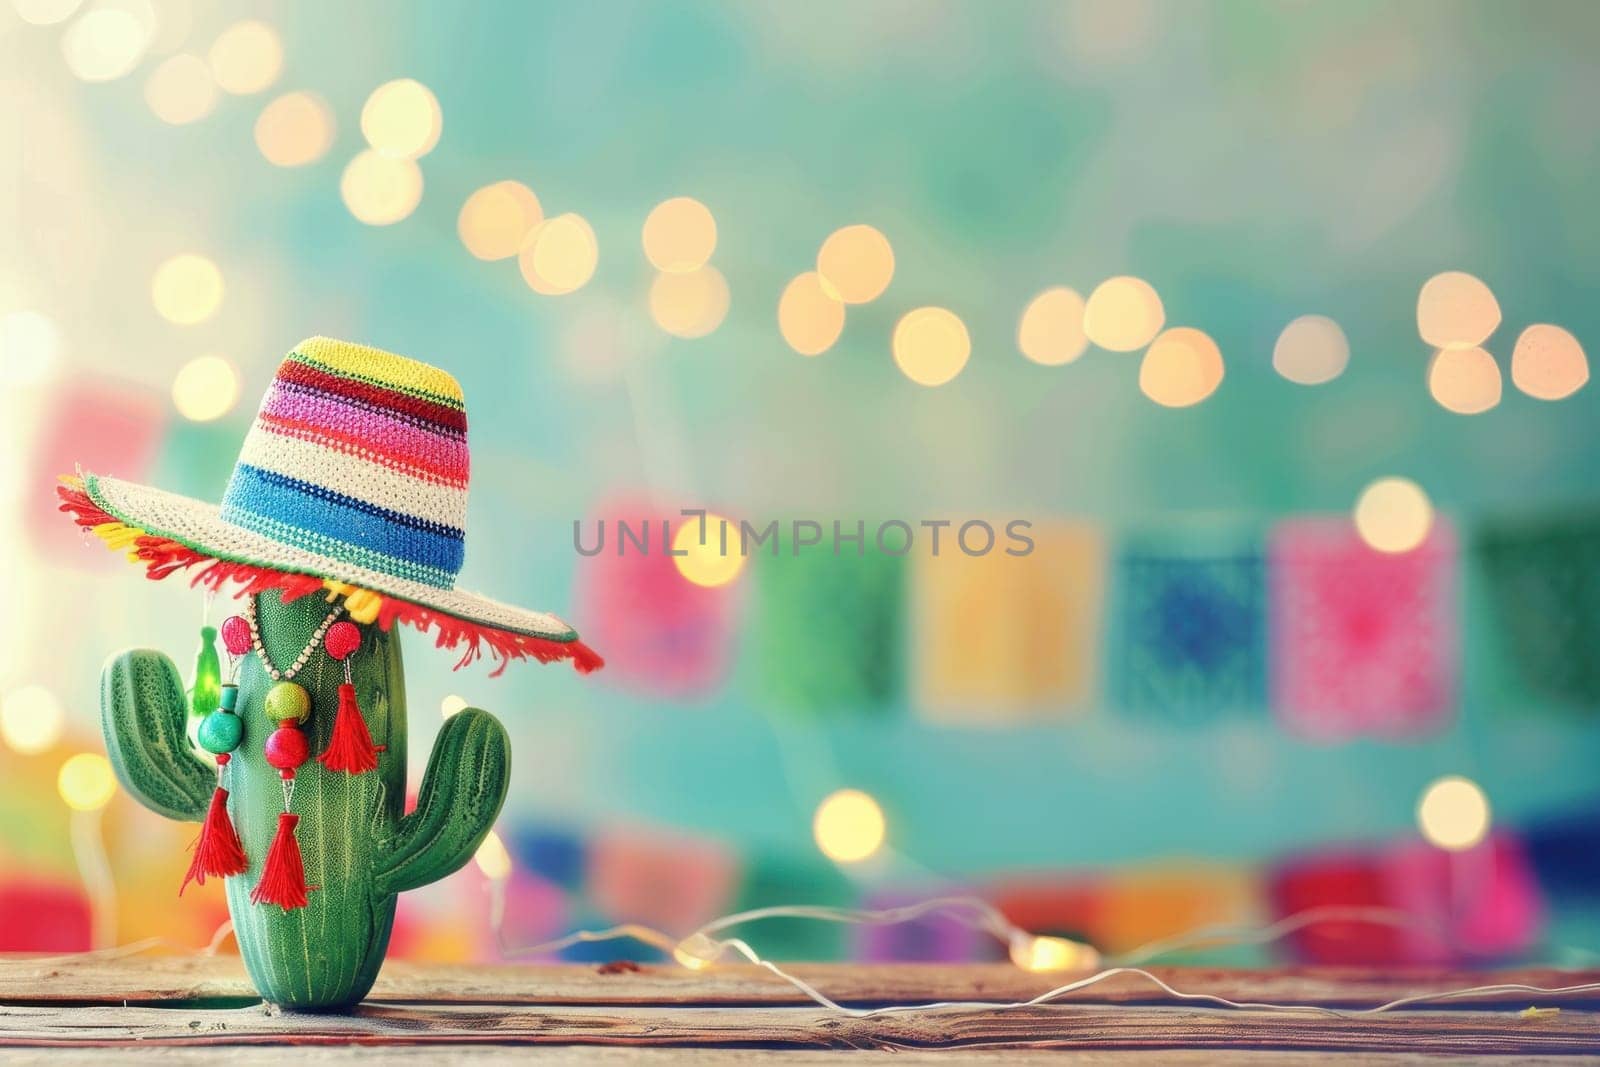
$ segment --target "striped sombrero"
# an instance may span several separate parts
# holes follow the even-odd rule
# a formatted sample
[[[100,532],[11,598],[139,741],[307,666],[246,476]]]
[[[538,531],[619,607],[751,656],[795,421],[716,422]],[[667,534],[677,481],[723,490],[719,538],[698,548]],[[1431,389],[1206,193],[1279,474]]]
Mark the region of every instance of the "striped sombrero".
[[[462,664],[477,657],[485,644],[496,658],[570,659],[585,672],[601,662],[556,615],[513,607],[454,586],[464,556],[469,464],[466,415],[462,391],[453,377],[441,369],[374,348],[318,337],[303,342],[282,362],[247,435],[220,507],[144,485],[89,473],[63,479],[61,508],[159,578],[193,567],[194,581],[215,588],[233,580],[244,593],[278,588],[286,598],[316,592],[342,598],[353,619],[388,626],[397,619],[436,633],[441,647],[463,647]]]

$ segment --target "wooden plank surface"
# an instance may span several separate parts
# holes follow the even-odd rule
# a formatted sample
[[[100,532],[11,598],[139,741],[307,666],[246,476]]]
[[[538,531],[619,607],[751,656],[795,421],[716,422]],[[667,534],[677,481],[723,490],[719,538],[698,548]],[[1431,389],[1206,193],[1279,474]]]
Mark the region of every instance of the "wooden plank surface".
[[[965,1056],[1045,1057],[1062,1051],[1143,1063],[1237,1062],[1248,1052],[1266,1062],[1308,1062],[1335,1054],[1358,1063],[1417,1063],[1417,1056],[1463,1055],[1485,1060],[1552,1056],[1600,1063],[1600,997],[1553,1000],[1512,993],[1473,1002],[1372,1015],[1220,1009],[1167,1003],[1156,989],[1127,975],[1074,995],[1069,1003],[1016,1010],[924,1010],[856,1018],[819,1009],[778,978],[756,968],[729,965],[698,972],[664,966],[615,971],[589,966],[447,967],[388,964],[370,1001],[348,1016],[295,1015],[258,1003],[235,957],[83,957],[0,957],[0,1046],[92,1052],[99,1048],[224,1055],[230,1063],[283,1056],[283,1044],[296,1045],[295,1058],[329,1063],[354,1045],[441,1052],[514,1047],[561,1061],[586,1049],[621,1062],[743,1062],[758,1050],[781,1050],[806,1059],[869,1058],[893,1052],[899,1065],[959,1050]],[[1347,1010],[1425,991],[1510,982],[1553,987],[1600,981],[1600,972],[1537,970],[1492,973],[1302,969],[1253,970],[1160,968],[1155,971],[1179,989],[1274,1003],[1314,1003]],[[796,965],[793,969],[839,1000],[861,1005],[950,999],[1023,1000],[1062,980],[997,965]],[[1523,1013],[1535,1003],[1563,1010]]]
[[[1565,1011],[1530,1019],[1509,1011],[1398,1012],[1362,1017],[1158,1007],[1067,1005],[1005,1011],[928,1011],[860,1019],[800,1007],[567,1006],[367,1005],[350,1015],[298,1015],[260,1007],[216,1009],[131,1006],[25,1006],[0,1006],[0,1043],[40,1047],[98,1047],[175,1045],[474,1045],[478,1044],[639,1045],[696,1048],[892,1049],[915,1050],[968,1048],[1225,1049],[1235,1048],[1498,1055],[1595,1053],[1600,1047],[1600,1029],[1590,1013]]]
[[[603,968],[576,964],[467,966],[410,964],[392,960],[385,965],[368,1001],[383,1003],[432,1003],[617,1005],[679,1003],[709,1005],[802,1005],[811,1003],[793,987],[759,967],[728,964],[695,973],[676,966],[642,965],[636,970],[605,974]],[[0,1003],[143,1003],[258,1000],[237,956],[124,958],[0,956]],[[1416,993],[1496,983],[1515,983],[1546,987],[1600,983],[1600,970],[1525,969],[1491,972],[1432,969],[1304,968],[1246,969],[1151,967],[1151,971],[1179,989],[1212,993],[1235,1000],[1274,1003],[1315,1003],[1333,1007],[1368,1007]],[[951,965],[903,964],[796,964],[786,967],[839,1002],[857,1005],[959,999],[997,1002],[1027,1000],[1067,980],[1068,976],[1030,974],[1006,963]],[[1150,1003],[1168,999],[1150,984],[1132,976],[1119,976],[1070,996],[1074,1003]],[[1600,994],[1538,1000],[1542,1004],[1600,1007]],[[1523,1008],[1536,1002],[1528,996],[1515,996],[1486,1002]]]

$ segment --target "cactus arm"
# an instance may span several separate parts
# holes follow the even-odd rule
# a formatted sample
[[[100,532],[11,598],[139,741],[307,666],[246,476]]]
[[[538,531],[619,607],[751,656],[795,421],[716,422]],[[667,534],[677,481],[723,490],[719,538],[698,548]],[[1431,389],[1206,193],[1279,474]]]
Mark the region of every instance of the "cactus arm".
[[[194,752],[185,732],[187,709],[184,688],[176,667],[168,657],[158,651],[135,648],[110,659],[101,673],[102,725],[111,764],[122,786],[145,806],[176,821],[203,821],[216,781],[216,772]]]
[[[502,725],[489,713],[471,707],[448,718],[435,743],[421,786],[416,809],[396,823],[389,839],[383,843],[376,865],[374,891],[383,896],[430,884],[465,865],[491,829],[504,801],[509,781],[510,755],[509,741]]]

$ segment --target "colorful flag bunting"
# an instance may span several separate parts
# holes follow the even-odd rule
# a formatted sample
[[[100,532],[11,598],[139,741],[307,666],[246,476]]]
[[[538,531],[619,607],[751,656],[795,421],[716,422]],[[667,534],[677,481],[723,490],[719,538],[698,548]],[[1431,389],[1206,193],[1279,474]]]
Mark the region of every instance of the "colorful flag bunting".
[[[1447,723],[1456,702],[1458,660],[1456,539],[1453,531],[1441,518],[1421,546],[1400,554],[1384,554],[1364,545],[1347,519],[1300,518],[1281,522],[1271,534],[1269,553],[1270,684],[1275,711],[1290,730],[1315,739],[1336,740],[1365,735],[1388,737],[1418,736]]]

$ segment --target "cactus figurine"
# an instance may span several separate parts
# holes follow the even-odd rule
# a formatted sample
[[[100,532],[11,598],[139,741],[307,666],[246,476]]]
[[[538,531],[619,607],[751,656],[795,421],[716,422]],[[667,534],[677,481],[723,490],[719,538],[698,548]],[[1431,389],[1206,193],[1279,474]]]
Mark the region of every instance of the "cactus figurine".
[[[559,618],[490,601],[453,588],[462,553],[467,469],[464,408],[454,378],[430,366],[361,346],[312,338],[285,359],[251,430],[220,510],[130,483],[86,474],[64,480],[62,509],[159,578],[183,569],[211,589],[242,583],[245,609],[221,627],[234,674],[195,733],[213,763],[190,741],[185,688],[171,659],[153,650],[125,651],[106,664],[101,681],[102,723],[110,759],[123,787],[146,807],[168,817],[202,824],[189,877],[223,876],[237,940],[252,981],[267,1000],[294,1010],[337,1011],[355,1004],[371,989],[386,952],[398,893],[438,880],[465,865],[489,832],[506,796],[511,761],[506,731],[492,715],[471,707],[447,719],[432,749],[414,812],[402,814],[406,792],[406,704],[398,622],[433,632],[437,646],[460,650],[458,667],[489,651],[503,666],[512,659],[569,660],[584,673],[602,663]]]

